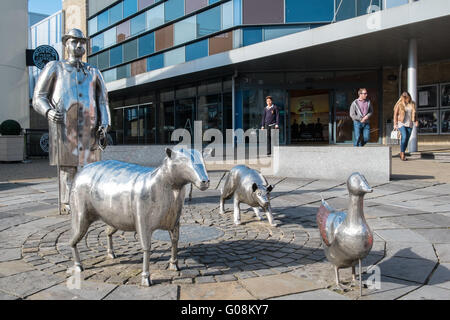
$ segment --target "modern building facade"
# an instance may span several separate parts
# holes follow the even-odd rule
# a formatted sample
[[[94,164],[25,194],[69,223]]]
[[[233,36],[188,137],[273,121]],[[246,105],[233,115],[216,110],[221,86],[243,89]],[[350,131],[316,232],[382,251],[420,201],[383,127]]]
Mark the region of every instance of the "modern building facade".
[[[91,39],[88,62],[99,67],[108,83],[113,120],[112,134],[116,144],[169,144],[171,134],[175,128],[188,128],[194,135],[194,121],[201,120],[204,129],[259,128],[265,96],[271,95],[281,111],[280,144],[327,144],[350,143],[352,139],[352,123],[347,110],[360,87],[367,88],[375,110],[371,123],[371,143],[384,143],[394,105],[400,94],[414,78],[419,90],[412,93],[418,104],[420,118],[419,141],[447,142],[450,107],[448,103],[450,55],[450,46],[443,40],[450,23],[450,2],[442,0],[328,0],[320,1],[294,0],[166,0],[123,0],[119,1],[89,1],[87,26]]]
[[[1,99],[0,110],[0,123],[6,120],[11,119],[19,122],[22,128],[29,128],[29,108],[28,99],[29,95],[28,80],[28,70],[25,63],[26,59],[28,24],[28,0],[18,0],[16,1],[0,1],[0,40],[2,47],[0,58],[0,95]]]

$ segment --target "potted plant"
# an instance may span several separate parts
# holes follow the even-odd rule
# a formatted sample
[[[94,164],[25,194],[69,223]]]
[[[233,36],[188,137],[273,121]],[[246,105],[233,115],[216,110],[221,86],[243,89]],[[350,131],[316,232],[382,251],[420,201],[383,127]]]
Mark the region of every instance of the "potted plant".
[[[22,134],[22,129],[20,125],[17,121],[13,120],[6,120],[0,124],[0,161],[24,161],[24,148],[25,144],[24,137]]]

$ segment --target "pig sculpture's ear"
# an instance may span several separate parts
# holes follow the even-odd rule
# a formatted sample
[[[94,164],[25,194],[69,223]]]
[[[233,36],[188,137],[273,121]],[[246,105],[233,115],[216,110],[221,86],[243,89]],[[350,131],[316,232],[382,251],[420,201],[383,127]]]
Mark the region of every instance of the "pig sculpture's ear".
[[[267,192],[271,192],[272,191],[274,187],[271,185],[270,185],[266,188]]]
[[[256,191],[258,187],[256,183],[255,182],[252,186],[252,189],[254,193]]]
[[[173,151],[169,148],[166,148],[166,154],[168,158],[171,158],[172,156]]]

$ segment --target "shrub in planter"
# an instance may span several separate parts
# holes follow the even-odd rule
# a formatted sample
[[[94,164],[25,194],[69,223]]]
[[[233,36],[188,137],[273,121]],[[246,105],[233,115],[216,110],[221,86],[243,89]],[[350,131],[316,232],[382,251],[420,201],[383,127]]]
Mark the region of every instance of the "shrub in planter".
[[[22,130],[20,125],[17,121],[13,120],[5,120],[0,126],[0,134],[3,135],[20,135]]]

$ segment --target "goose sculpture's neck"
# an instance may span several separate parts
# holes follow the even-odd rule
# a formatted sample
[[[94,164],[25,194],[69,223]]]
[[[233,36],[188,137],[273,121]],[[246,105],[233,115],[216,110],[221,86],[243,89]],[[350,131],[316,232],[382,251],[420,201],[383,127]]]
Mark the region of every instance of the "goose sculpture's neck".
[[[357,195],[350,193],[349,194],[349,199],[350,197],[349,204],[348,213],[346,219],[348,224],[358,224],[365,223],[365,220],[363,208],[363,201],[364,195]]]

